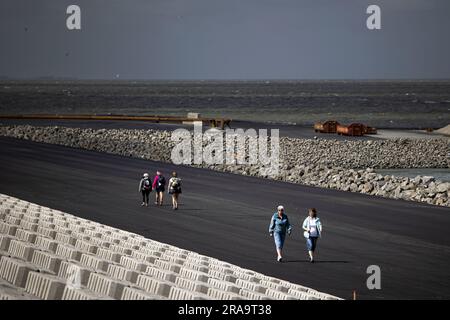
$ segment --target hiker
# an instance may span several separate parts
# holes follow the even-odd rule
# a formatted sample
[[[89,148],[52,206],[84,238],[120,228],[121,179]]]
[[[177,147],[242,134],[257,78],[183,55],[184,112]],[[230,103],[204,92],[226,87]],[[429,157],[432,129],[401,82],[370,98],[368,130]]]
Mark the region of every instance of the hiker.
[[[160,171],[157,171],[152,186],[155,191],[156,191],[155,195],[156,199],[155,204],[161,206],[163,205],[163,196],[165,189],[165,182],[166,184],[165,178]]]
[[[140,206],[148,206],[149,200],[149,195],[152,189],[151,183],[149,178],[149,174],[148,173],[144,173],[142,178],[139,183],[139,192],[143,193],[142,194],[142,205]]]
[[[287,216],[284,212],[284,207],[281,205],[279,205],[276,212],[272,216],[269,228],[269,235],[274,237],[274,239],[278,256],[277,259],[278,262],[282,262],[282,251],[285,239],[286,231],[290,236],[292,228],[290,224]]]
[[[309,256],[311,263],[314,263],[314,252],[316,248],[318,238],[321,236],[322,230],[322,224],[320,220],[317,216],[317,210],[314,208],[310,208],[308,211],[308,217],[304,220],[303,224],[304,236],[306,239],[306,243]]]
[[[177,177],[177,173],[174,171],[173,173],[172,171],[172,176],[169,181],[168,186],[168,193],[172,195],[172,198],[173,210],[178,210],[178,200],[179,194],[183,193],[182,192],[181,187],[181,179]]]

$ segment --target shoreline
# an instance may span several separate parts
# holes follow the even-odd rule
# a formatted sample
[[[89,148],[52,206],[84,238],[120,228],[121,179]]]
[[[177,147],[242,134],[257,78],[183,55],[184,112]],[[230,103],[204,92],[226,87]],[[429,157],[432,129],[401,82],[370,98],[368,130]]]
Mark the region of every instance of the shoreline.
[[[443,206],[450,206],[450,184],[428,176],[418,176],[413,179],[407,177],[377,174],[373,169],[418,168],[450,168],[450,160],[448,156],[450,139],[427,139],[347,140],[335,140],[280,137],[280,172],[274,177],[270,177],[264,165],[214,164],[190,165],[217,171],[227,172],[331,189],[360,193],[376,196],[422,202]],[[171,163],[170,152],[174,145],[170,137],[170,131],[156,130],[103,129],[56,127],[39,127],[25,126],[5,127],[0,126],[0,135],[28,140],[103,152],[156,161]]]
[[[367,135],[359,137],[343,136],[336,134],[318,133],[314,132],[313,126],[306,125],[269,122],[264,122],[241,120],[233,120],[231,124],[231,129],[247,129],[252,128],[257,129],[267,129],[270,133],[270,129],[280,129],[280,137],[315,139],[313,138],[332,140],[368,140],[391,139],[403,138],[412,139],[416,138],[422,139],[448,138],[450,141],[450,136],[442,134],[436,132],[428,133],[423,130],[417,129],[389,128],[378,128],[378,133],[373,135]],[[147,130],[151,129],[172,131],[179,128],[192,129],[192,125],[186,124],[155,123],[153,122],[129,121],[69,120],[15,119],[0,119],[0,126],[24,125],[41,126],[57,126],[73,128],[112,129],[134,129]],[[210,128],[204,125],[205,130]]]

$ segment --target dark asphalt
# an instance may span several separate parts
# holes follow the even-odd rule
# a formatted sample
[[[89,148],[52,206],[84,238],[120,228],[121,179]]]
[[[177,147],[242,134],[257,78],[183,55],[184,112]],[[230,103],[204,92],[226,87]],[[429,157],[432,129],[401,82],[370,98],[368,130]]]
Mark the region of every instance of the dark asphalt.
[[[201,253],[273,276],[304,285],[348,299],[355,289],[359,299],[450,299],[450,232],[450,209],[411,202],[378,198],[357,194],[291,184],[147,161],[7,138],[0,138],[0,192],[96,221],[143,235],[147,237]],[[144,170],[152,173],[158,168],[167,175],[175,168],[183,180],[180,211],[172,211],[169,206],[144,208],[140,206],[140,195],[137,190],[139,178]],[[285,263],[277,264],[273,241],[267,233],[270,217],[278,204],[283,204],[294,228],[292,236],[285,241]],[[308,207],[316,207],[324,225],[324,234],[318,245],[318,260],[316,264],[308,264],[304,241],[300,227]],[[382,290],[367,290],[366,285],[368,265],[380,265]]]

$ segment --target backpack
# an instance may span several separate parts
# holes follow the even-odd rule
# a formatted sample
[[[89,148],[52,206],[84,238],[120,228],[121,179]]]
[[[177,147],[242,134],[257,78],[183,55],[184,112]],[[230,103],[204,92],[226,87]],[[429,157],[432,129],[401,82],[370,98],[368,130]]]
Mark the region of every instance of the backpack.
[[[143,188],[144,190],[148,190],[151,189],[151,185],[149,179],[144,179],[143,184]]]
[[[181,182],[180,179],[176,178],[173,178],[172,184],[172,188],[176,188],[175,189],[180,187],[181,186]]]
[[[157,183],[158,187],[161,187],[165,185],[165,177],[163,176],[159,176]]]

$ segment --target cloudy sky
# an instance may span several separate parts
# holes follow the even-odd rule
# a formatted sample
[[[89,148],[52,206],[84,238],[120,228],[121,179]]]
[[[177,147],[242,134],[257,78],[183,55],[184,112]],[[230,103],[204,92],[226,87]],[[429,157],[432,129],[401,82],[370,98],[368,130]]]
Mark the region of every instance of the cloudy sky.
[[[33,78],[45,76],[96,79],[112,79],[119,75],[121,79],[335,79],[450,78],[450,0],[189,0],[1,0],[0,5],[0,76]],[[381,6],[382,30],[371,31],[366,28],[366,9],[371,3]],[[69,31],[66,26],[66,8],[74,3],[81,7],[81,30]]]

